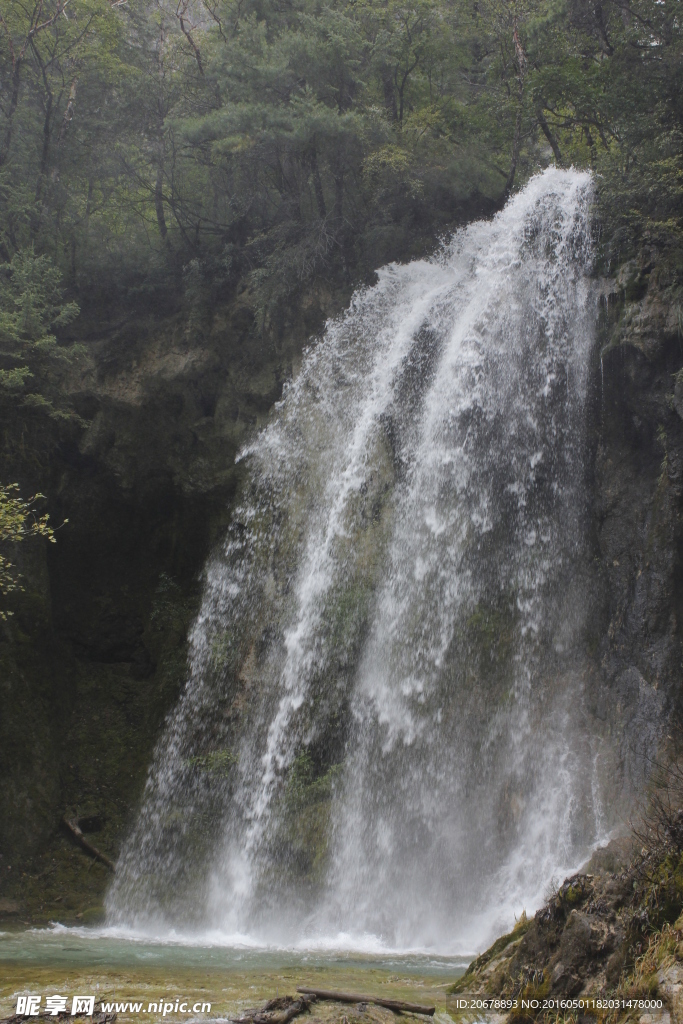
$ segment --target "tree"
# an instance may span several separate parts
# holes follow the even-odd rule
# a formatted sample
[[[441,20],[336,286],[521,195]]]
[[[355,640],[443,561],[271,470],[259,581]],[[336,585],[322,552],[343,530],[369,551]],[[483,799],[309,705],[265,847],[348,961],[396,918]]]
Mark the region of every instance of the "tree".
[[[76,302],[64,302],[61,286],[61,275],[48,256],[37,256],[30,250],[17,253],[9,264],[0,265],[0,360],[6,364],[0,370],[0,394],[30,407],[43,409],[53,417],[73,419],[74,413],[56,396],[52,376],[55,365],[72,361],[80,352],[79,346],[60,346],[52,331],[71,323],[80,312]]]
[[[0,485],[0,546],[16,544],[30,537],[42,537],[51,543],[55,543],[54,529],[49,525],[49,518],[47,514],[40,515],[34,507],[35,502],[43,498],[42,494],[37,494],[27,500],[21,499],[18,484]],[[0,594],[5,597],[14,592],[23,590],[20,574],[13,563],[0,550]],[[0,608],[0,620],[5,621],[13,612]]]

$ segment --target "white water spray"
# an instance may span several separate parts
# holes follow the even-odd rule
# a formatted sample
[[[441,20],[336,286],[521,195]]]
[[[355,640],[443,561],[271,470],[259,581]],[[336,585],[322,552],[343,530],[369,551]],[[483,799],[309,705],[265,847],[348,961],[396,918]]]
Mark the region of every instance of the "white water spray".
[[[243,454],[251,473],[223,550],[207,565],[204,601],[191,638],[190,678],[156,751],[137,825],[123,850],[108,901],[110,917],[118,923],[215,929],[280,942],[325,935],[376,936],[399,948],[470,946],[525,904],[530,908],[553,873],[572,864],[594,840],[601,811],[591,743],[582,715],[581,664],[577,643],[582,623],[585,409],[588,366],[594,331],[596,301],[590,285],[589,175],[551,169],[533,179],[494,219],[460,230],[434,260],[385,268],[311,350],[264,431]]]

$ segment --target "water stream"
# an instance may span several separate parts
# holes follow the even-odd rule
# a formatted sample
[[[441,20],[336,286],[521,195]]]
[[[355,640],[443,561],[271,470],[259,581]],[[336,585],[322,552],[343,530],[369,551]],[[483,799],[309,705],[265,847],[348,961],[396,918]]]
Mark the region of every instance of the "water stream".
[[[203,604],[192,632],[188,683],[157,747],[137,822],[124,848],[108,899],[109,923],[157,935],[172,928],[267,943],[325,942],[469,952],[523,908],[533,909],[551,877],[578,863],[609,825],[601,799],[600,744],[585,714],[581,642],[590,572],[585,550],[587,385],[597,302],[591,283],[590,175],[551,168],[531,180],[494,219],[459,230],[432,259],[386,267],[310,349],[266,427],[240,457],[248,462],[249,477],[224,544],[206,565]]]

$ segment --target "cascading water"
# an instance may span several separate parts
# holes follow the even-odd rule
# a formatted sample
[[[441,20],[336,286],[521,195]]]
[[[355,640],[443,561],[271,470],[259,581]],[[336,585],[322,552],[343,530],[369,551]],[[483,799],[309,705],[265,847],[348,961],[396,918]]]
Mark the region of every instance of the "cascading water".
[[[576,862],[600,831],[598,748],[584,717],[579,644],[586,579],[583,542],[585,414],[588,369],[596,312],[590,280],[590,176],[551,168],[533,179],[494,219],[461,229],[434,259],[382,269],[378,284],[355,295],[349,309],[307,353],[299,376],[287,387],[269,425],[242,454],[251,472],[223,549],[207,565],[203,604],[191,636],[190,678],[157,748],[137,824],[123,850],[107,903],[111,921],[149,928],[215,929],[280,942],[346,933],[353,942],[370,933],[397,947],[470,945],[523,906],[534,902],[553,873]]]

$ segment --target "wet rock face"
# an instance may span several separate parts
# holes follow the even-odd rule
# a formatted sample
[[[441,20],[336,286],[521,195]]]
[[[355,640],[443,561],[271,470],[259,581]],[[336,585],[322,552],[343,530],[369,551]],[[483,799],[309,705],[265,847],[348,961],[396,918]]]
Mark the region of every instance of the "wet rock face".
[[[632,901],[637,870],[629,864],[634,854],[629,840],[617,840],[599,854],[609,857],[616,873],[605,871],[600,866],[601,856],[587,865],[595,874],[577,874],[565,880],[558,890],[536,914],[533,920],[521,919],[511,934],[500,939],[492,949],[472,964],[465,975],[452,987],[451,995],[457,998],[459,993],[506,998],[547,999],[567,999],[590,993],[595,996],[610,990],[618,981],[632,945],[631,910],[626,908],[627,900]]]
[[[560,959],[553,969],[551,976],[551,987],[560,995],[573,996],[582,989],[582,965],[589,959],[596,955],[601,944],[599,938],[605,931],[604,922],[594,923],[585,915],[575,910],[571,913],[560,939],[558,955]]]
[[[683,352],[673,316],[671,298],[652,282],[642,301],[623,306],[623,292],[614,292],[606,309],[601,338],[601,358],[595,374],[594,445],[591,520],[599,609],[589,641],[595,692],[605,683],[606,700],[596,701],[593,712],[613,736],[621,735],[619,757],[626,793],[632,796],[642,788],[644,765],[655,756],[668,715],[681,709],[680,667],[683,657],[681,625],[683,621],[683,519],[683,419],[677,408],[678,373],[683,363]]]
[[[673,839],[648,851],[626,835],[595,854],[582,873],[568,878],[529,922],[523,917],[511,934],[500,939],[470,966],[465,975],[448,990],[453,1019],[463,1020],[462,1009],[468,997],[518,1001],[507,1018],[509,1022],[524,1020],[546,1022],[555,1017],[557,1000],[582,999],[588,1002],[617,998],[625,1001],[624,1014],[635,1008],[640,1024],[683,1020],[683,919],[683,884],[680,873],[683,862],[680,843]],[[595,1012],[579,1010],[578,1020],[594,1020]]]
[[[224,535],[241,472],[234,459],[241,445],[266,416],[311,334],[346,299],[319,291],[258,345],[250,334],[253,318],[240,311],[239,303],[217,308],[200,332],[190,336],[183,316],[136,310],[122,323],[109,325],[86,313],[76,322],[88,352],[64,381],[83,426],[50,422],[34,429],[42,448],[14,435],[12,417],[0,420],[6,450],[15,453],[0,478],[19,481],[26,496],[39,491],[48,495],[47,510],[55,526],[67,520],[54,545],[26,543],[16,555],[27,589],[15,601],[13,618],[0,626],[0,746],[5,754],[0,801],[0,898],[20,899],[27,917],[44,904],[36,881],[36,900],[26,899],[18,863],[27,876],[44,874],[43,854],[68,888],[78,892],[80,874],[67,860],[73,852],[58,826],[63,813],[103,821],[97,843],[113,858],[135,809],[158,732],[186,677],[185,637],[197,607],[202,566],[212,545]],[[83,871],[90,866],[80,851],[74,851]],[[90,870],[102,891],[107,879]]]
[[[615,678],[632,665],[650,685],[667,683],[680,651],[678,619],[680,597],[676,589],[681,538],[678,517],[682,493],[683,421],[671,407],[675,373],[682,359],[679,344],[663,338],[660,346],[648,356],[628,342],[604,354],[599,437],[595,461],[594,512],[598,546],[607,583],[609,620],[601,649],[604,665]]]

